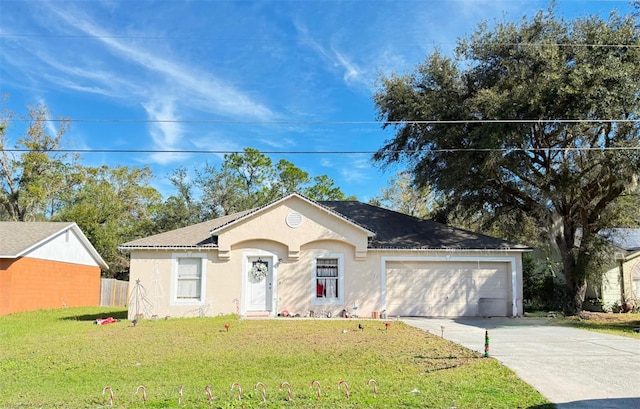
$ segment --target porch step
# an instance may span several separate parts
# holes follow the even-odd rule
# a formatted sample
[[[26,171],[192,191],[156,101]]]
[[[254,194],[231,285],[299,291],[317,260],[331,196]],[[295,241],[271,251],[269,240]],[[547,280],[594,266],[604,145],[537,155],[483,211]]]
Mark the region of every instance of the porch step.
[[[247,317],[245,318],[269,318],[270,316],[270,312],[266,311],[252,311],[250,312],[246,312],[245,316]]]

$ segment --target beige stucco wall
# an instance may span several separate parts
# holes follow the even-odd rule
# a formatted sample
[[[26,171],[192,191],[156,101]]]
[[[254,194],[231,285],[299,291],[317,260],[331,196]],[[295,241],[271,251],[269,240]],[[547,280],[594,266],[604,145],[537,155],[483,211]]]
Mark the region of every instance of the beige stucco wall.
[[[381,306],[379,264],[379,259],[369,251],[366,260],[357,260],[355,256],[355,248],[348,243],[326,240],[320,240],[302,245],[299,260],[281,264],[278,281],[278,306],[280,311],[284,309],[293,314],[307,315],[311,310],[315,313],[330,312],[333,316],[337,316],[344,310],[350,313],[354,312],[354,306],[358,307],[355,312],[361,316],[365,314],[371,315],[371,311],[379,311]],[[323,304],[314,304],[313,258],[325,255],[342,256],[344,267],[344,292],[341,303]]]
[[[301,249],[300,256],[296,261],[286,258],[287,248],[280,243],[263,240],[245,241],[234,247],[228,260],[219,260],[214,252],[206,252],[206,282],[205,299],[202,305],[171,305],[172,276],[171,272],[172,256],[186,252],[162,251],[135,251],[131,257],[131,301],[129,313],[131,319],[138,310],[148,316],[166,317],[215,316],[221,314],[244,314],[242,294],[242,260],[248,255],[276,255],[273,314],[286,310],[293,314],[307,315],[309,311],[320,312],[330,312],[337,317],[344,308],[352,314],[354,305],[360,317],[371,317],[373,311],[380,312],[385,304],[382,298],[382,258],[430,258],[451,256],[451,253],[428,251],[369,251],[365,260],[356,260],[354,247],[344,242],[321,240],[305,244]],[[342,304],[318,305],[313,303],[314,296],[312,262],[314,257],[325,254],[343,254],[344,268],[344,296]],[[484,254],[480,256],[471,252],[456,252],[456,257],[483,258],[502,257],[513,258],[516,271],[517,287],[515,299],[517,315],[522,315],[522,271],[520,253],[497,252],[492,255]],[[144,287],[146,300],[135,301],[137,278]],[[509,284],[509,305],[514,306],[513,285]],[[513,278],[509,270],[509,281]],[[200,253],[192,252],[194,256]]]
[[[498,251],[493,252],[437,251],[367,250],[368,231],[298,197],[291,198],[256,214],[243,221],[226,226],[217,232],[220,250],[135,250],[131,252],[130,299],[129,317],[133,318],[138,311],[148,317],[155,315],[159,317],[213,316],[234,313],[245,314],[247,267],[251,256],[269,260],[273,275],[273,299],[268,309],[272,316],[284,310],[304,316],[311,312],[328,312],[337,317],[343,309],[351,313],[355,312],[361,317],[371,317],[372,313],[381,311],[385,305],[383,286],[384,259],[445,259],[452,256],[478,259],[499,257],[514,261],[510,264],[515,269],[518,289],[515,298],[510,284],[509,297],[516,303],[517,316],[522,314],[522,276],[521,253]],[[202,302],[189,305],[177,305],[172,299],[175,256],[204,257],[205,283],[204,298]],[[317,303],[314,296],[313,263],[315,258],[324,255],[339,256],[344,269],[342,301],[323,305]],[[290,227],[285,221],[290,212],[298,212],[304,217],[298,227]],[[509,281],[513,277],[509,267]]]

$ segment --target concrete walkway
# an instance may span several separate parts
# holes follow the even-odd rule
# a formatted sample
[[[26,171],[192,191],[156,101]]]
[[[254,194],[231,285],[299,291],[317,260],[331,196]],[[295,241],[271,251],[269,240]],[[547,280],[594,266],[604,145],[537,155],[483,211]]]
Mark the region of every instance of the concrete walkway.
[[[525,318],[455,319],[408,318],[402,320],[407,324],[432,333],[476,351],[484,353],[485,330],[489,331],[490,345],[490,355],[515,372],[518,377],[532,386],[548,399],[556,404],[558,409],[640,409],[640,340],[624,337],[597,333],[584,330],[550,325],[548,320]]]

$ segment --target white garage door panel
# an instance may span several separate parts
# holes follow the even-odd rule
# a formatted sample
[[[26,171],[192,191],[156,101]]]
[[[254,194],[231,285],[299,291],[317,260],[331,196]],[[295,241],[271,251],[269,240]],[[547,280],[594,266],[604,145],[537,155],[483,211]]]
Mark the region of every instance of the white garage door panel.
[[[490,299],[494,305],[498,304],[498,311],[502,310],[501,306],[504,301],[504,315],[507,315],[507,306],[509,282],[506,263],[460,262],[387,262],[386,283],[387,312],[391,315],[418,316],[479,316],[478,305],[480,301]]]

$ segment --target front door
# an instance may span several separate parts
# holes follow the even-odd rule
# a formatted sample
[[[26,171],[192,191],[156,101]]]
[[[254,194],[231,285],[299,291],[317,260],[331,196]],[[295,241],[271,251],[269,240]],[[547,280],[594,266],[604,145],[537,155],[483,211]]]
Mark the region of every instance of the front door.
[[[245,301],[246,311],[271,311],[273,271],[271,259],[265,260],[258,257],[249,257],[247,267],[246,289],[245,293],[246,297]]]

